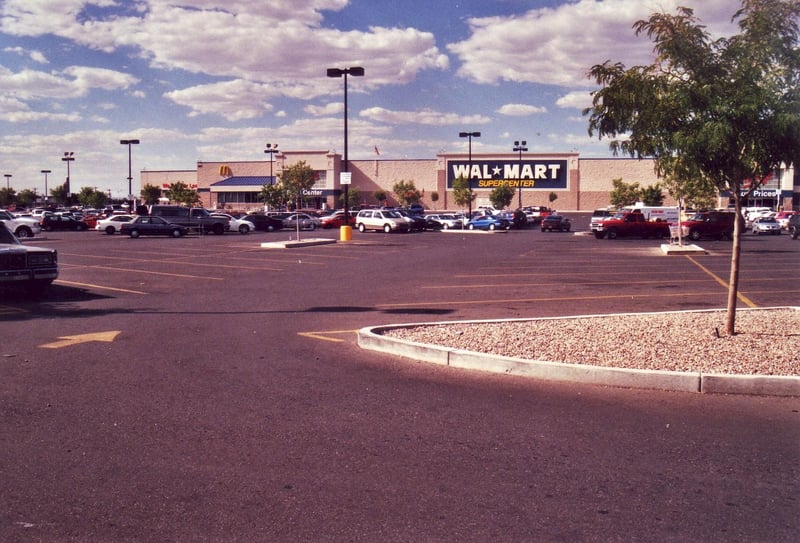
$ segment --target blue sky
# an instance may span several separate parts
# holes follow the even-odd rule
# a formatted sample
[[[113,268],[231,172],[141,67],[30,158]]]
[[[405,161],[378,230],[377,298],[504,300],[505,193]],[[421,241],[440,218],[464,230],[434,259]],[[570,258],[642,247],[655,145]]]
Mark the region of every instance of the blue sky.
[[[514,140],[526,140],[530,153],[578,151],[585,157],[610,156],[607,142],[589,138],[581,110],[590,104],[591,82],[584,76],[592,65],[611,59],[631,66],[652,60],[652,43],[633,34],[632,24],[655,11],[674,12],[676,5],[690,5],[715,37],[735,31],[729,20],[739,6],[738,0],[402,0],[0,0],[0,173],[12,174],[12,187],[44,191],[43,169],[50,169],[49,188],[65,181],[64,151],[75,152],[70,168],[73,192],[87,185],[123,198],[127,193],[127,149],[118,140],[136,138],[142,142],[133,148],[134,192],[138,192],[138,170],[194,169],[197,161],[265,160],[265,143],[277,143],[284,150],[343,150],[343,80],[325,77],[327,67],[363,66],[366,76],[348,78],[350,159],[434,158],[437,153],[465,151],[467,143],[457,133],[480,130],[482,137],[473,141],[473,152],[511,152]]]

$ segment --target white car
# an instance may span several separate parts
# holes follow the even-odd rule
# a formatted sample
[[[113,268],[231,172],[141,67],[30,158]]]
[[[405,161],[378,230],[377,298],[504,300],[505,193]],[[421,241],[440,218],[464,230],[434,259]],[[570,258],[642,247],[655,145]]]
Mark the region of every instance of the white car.
[[[771,216],[769,217],[758,217],[752,224],[752,234],[759,235],[763,233],[768,234],[779,235],[781,232],[781,227],[777,220]]]
[[[0,210],[0,222],[5,224],[8,229],[18,238],[28,238],[41,233],[42,229],[38,220],[32,217],[23,217],[17,216],[6,210]]]
[[[426,219],[432,228],[440,228],[444,230],[452,229],[454,228],[459,229],[463,228],[464,222],[454,214],[430,214],[425,216]]]
[[[371,230],[382,231],[386,233],[393,232],[408,232],[410,229],[410,223],[402,216],[394,210],[360,210],[356,218],[356,225],[359,231],[363,233],[367,230]]]
[[[237,218],[231,215],[224,213],[212,213],[212,216],[219,217],[224,217],[229,219],[229,231],[237,231],[241,234],[247,234],[256,229],[254,223],[244,218]]]
[[[106,218],[98,220],[94,230],[104,232],[109,235],[113,235],[121,230],[121,225],[134,219],[136,217],[132,215],[112,215]]]

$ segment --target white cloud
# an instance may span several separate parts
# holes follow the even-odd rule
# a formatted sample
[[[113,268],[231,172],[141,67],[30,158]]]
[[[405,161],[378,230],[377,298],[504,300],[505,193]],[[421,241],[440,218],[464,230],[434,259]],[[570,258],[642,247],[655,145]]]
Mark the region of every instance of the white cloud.
[[[619,60],[629,65],[647,63],[652,57],[652,43],[644,36],[636,37],[631,27],[637,20],[645,19],[655,11],[672,12],[682,2],[678,0],[639,1],[623,0],[581,0],[554,8],[533,9],[519,16],[475,18],[467,20],[472,34],[467,40],[447,45],[448,49],[459,57],[462,63],[457,73],[462,77],[482,84],[493,84],[503,81],[585,87],[589,85],[586,75],[591,67],[608,59]],[[719,32],[730,29],[731,0],[707,0],[695,9],[695,14]]]
[[[556,105],[561,108],[572,108],[583,109],[592,106],[592,97],[589,90],[585,91],[577,91],[571,92],[557,99]]]
[[[165,93],[165,97],[180,105],[186,106],[191,109],[190,117],[202,114],[214,114],[222,116],[229,120],[238,120],[255,118],[274,108],[265,100],[271,92],[269,86],[241,80],[236,80],[197,86]]]
[[[304,111],[314,116],[323,116],[334,115],[343,112],[344,107],[343,102],[332,102],[321,106],[309,105],[304,108]]]
[[[463,124],[486,124],[492,121],[490,118],[482,115],[461,115],[453,113],[443,113],[428,109],[416,111],[394,111],[379,107],[375,107],[361,110],[359,116],[384,123],[399,124],[415,124],[441,126]]]
[[[497,112],[503,115],[510,116],[528,116],[541,113],[545,113],[548,111],[545,107],[522,104],[505,104],[498,109]]]

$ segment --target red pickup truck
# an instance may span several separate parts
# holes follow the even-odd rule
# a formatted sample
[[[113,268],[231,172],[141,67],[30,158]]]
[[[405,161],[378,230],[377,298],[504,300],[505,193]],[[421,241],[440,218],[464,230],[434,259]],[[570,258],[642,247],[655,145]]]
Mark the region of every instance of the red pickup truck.
[[[644,238],[654,238],[661,239],[670,236],[669,223],[662,221],[647,221],[642,213],[638,212],[628,212],[624,213],[619,213],[608,219],[602,221],[596,228],[594,233],[597,239],[605,238],[614,239],[625,236],[636,236]]]

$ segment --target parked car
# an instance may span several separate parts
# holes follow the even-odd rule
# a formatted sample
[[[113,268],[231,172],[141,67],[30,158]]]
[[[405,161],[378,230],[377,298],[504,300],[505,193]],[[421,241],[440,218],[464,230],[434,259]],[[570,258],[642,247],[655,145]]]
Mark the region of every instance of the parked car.
[[[752,231],[754,235],[759,235],[763,233],[778,235],[781,233],[781,228],[774,216],[763,216],[755,219],[752,224]]]
[[[41,225],[43,230],[50,232],[56,230],[86,231],[90,228],[87,224],[68,215],[61,215],[51,214],[42,216]]]
[[[266,231],[270,232],[282,229],[283,227],[282,219],[277,217],[260,213],[251,213],[244,216],[244,219],[253,224],[257,231]]]
[[[796,211],[781,211],[776,214],[775,217],[783,230],[788,230],[788,226],[789,220],[792,216],[798,214],[800,212]]]
[[[613,210],[607,209],[597,209],[593,211],[590,221],[590,230],[593,232],[602,231],[602,222],[613,217],[617,212]]]
[[[299,224],[300,229],[314,230],[320,226],[320,220],[318,217],[314,217],[306,213],[293,213],[282,220],[283,228],[293,229],[297,229]]]
[[[440,230],[457,229],[462,229],[464,224],[461,218],[458,217],[454,214],[429,214],[424,217],[428,224],[428,228]]]
[[[694,241],[697,241],[704,237],[719,239],[726,237],[732,240],[735,222],[735,212],[725,211],[709,211],[705,212],[700,212],[695,214],[687,220],[680,223],[682,236],[686,237]]]
[[[415,231],[422,231],[427,230],[428,224],[423,216],[419,215],[413,215],[410,211],[403,209],[399,209],[395,211],[408,220],[410,230]]]
[[[59,276],[57,250],[39,247],[24,246],[4,224],[0,222],[0,286],[21,287],[29,291],[36,292],[50,285]]]
[[[94,230],[104,232],[109,235],[112,235],[120,231],[121,225],[134,219],[134,215],[112,215],[106,218],[98,220]]]
[[[41,233],[42,229],[39,220],[32,217],[25,217],[17,215],[5,210],[0,210],[0,222],[5,223],[8,229],[18,238],[28,238]]]
[[[544,217],[541,222],[541,232],[550,231],[570,232],[571,228],[571,223],[570,219],[564,216],[555,214],[556,215],[549,215]]]
[[[337,211],[329,215],[324,216],[320,218],[320,223],[322,228],[337,228],[345,225],[344,212],[342,209],[341,211]],[[356,213],[348,210],[348,222],[350,226],[354,226],[356,222]]]
[[[185,226],[169,222],[162,217],[152,216],[140,216],[131,221],[121,225],[121,234],[128,235],[132,238],[137,238],[143,235],[166,235],[174,237],[180,237],[185,235],[190,229]]]
[[[394,232],[405,232],[409,231],[409,223],[400,214],[393,210],[360,210],[356,217],[356,224],[359,231],[363,233],[367,230],[385,231],[385,233]]]
[[[238,232],[243,235],[255,230],[255,225],[245,218],[238,218],[226,213],[212,213],[211,217],[221,217],[229,219],[229,231]]]
[[[488,214],[486,215],[479,215],[472,218],[467,224],[467,229],[472,230],[477,229],[488,230],[492,231],[501,229],[506,230],[510,229],[510,224],[507,220]]]
[[[422,204],[416,203],[412,203],[412,204],[408,206],[408,211],[413,215],[424,215],[424,207]]]
[[[790,217],[788,225],[788,230],[790,234],[792,239],[796,240],[800,235],[800,214],[797,214]]]

